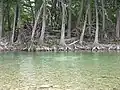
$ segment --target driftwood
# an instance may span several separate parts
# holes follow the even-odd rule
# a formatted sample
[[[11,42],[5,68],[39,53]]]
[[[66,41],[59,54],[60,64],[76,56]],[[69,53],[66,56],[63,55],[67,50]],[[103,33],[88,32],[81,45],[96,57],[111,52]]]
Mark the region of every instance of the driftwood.
[[[69,46],[70,46],[80,41],[78,40],[75,41],[69,44]]]

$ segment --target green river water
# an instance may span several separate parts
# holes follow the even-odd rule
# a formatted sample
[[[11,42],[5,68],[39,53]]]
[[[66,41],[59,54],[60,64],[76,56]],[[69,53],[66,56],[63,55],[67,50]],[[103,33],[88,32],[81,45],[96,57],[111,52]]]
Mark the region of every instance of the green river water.
[[[61,52],[57,53],[47,52],[39,52],[35,53],[21,52],[9,52],[5,53],[0,53],[0,90],[120,90],[120,53],[112,52],[110,53],[106,52],[102,53],[80,52],[71,52],[67,53]]]

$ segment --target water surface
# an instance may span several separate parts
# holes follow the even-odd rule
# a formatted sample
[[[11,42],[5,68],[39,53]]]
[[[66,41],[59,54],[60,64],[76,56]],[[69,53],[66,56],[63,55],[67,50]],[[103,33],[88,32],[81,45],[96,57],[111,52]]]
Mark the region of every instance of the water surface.
[[[35,53],[19,52],[9,52],[5,53],[0,53],[0,90],[119,90],[120,88],[120,53],[104,53],[98,53],[84,52],[82,53],[78,52],[74,53],[76,52],[62,53],[64,52],[59,53],[43,52],[45,53],[39,52]]]

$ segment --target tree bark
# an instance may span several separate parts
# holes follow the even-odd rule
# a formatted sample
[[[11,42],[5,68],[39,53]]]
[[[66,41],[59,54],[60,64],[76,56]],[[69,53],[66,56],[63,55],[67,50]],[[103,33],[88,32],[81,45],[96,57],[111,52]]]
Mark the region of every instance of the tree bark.
[[[76,27],[78,27],[80,23],[81,15],[82,17],[83,8],[84,0],[82,0],[81,3],[81,8],[79,12],[79,15],[77,20]]]
[[[3,26],[3,0],[1,0],[0,5],[0,40],[2,36]]]
[[[18,23],[19,11],[19,6],[18,1],[15,7],[14,19],[13,26],[12,36],[11,41],[12,45],[14,43],[14,39],[15,31],[16,28]]]
[[[104,6],[105,8],[104,1],[105,0],[102,0],[102,17],[103,15],[102,20],[102,31],[105,32],[105,11],[104,8],[105,10]],[[104,33],[102,33],[102,40],[104,37]]]
[[[65,9],[66,11],[64,3],[62,2],[61,1],[62,5],[62,23],[61,32],[60,45],[64,46],[65,44]]]
[[[116,31],[116,37],[119,38],[120,36],[120,9],[118,12],[117,18]]]
[[[89,29],[89,34],[91,34],[91,0],[88,0],[89,8],[88,6],[89,10],[88,13],[88,17]]]
[[[86,27],[87,22],[87,18],[89,9],[89,5],[88,3],[88,8],[87,8],[85,17],[84,24],[81,36],[80,37],[80,44],[82,45],[83,40]]]
[[[37,17],[36,17],[34,26],[32,32],[31,40],[31,44],[33,44],[34,40],[34,36],[37,24],[41,13],[42,11],[43,5],[43,3],[38,11]]]
[[[71,0],[69,0],[68,10],[69,14],[67,15],[69,15],[68,20],[68,27],[67,34],[67,38],[71,38]]]
[[[7,2],[7,18],[8,26],[8,30],[12,31],[11,30],[11,26],[10,19],[10,6],[8,0]]]
[[[46,0],[44,0],[43,5],[43,14],[42,27],[40,38],[39,43],[41,46],[44,42],[44,37],[46,25]]]
[[[94,45],[95,45],[99,44],[98,37],[99,27],[99,23],[98,12],[97,1],[95,0],[95,5],[96,17],[96,29],[95,36]]]

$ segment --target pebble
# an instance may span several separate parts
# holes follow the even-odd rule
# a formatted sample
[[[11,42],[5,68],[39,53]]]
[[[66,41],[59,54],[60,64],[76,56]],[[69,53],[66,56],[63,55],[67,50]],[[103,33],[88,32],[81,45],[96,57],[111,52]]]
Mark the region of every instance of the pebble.
[[[59,88],[61,86],[57,85],[54,85],[53,88]]]
[[[50,86],[48,85],[41,85],[40,88],[50,88]]]

